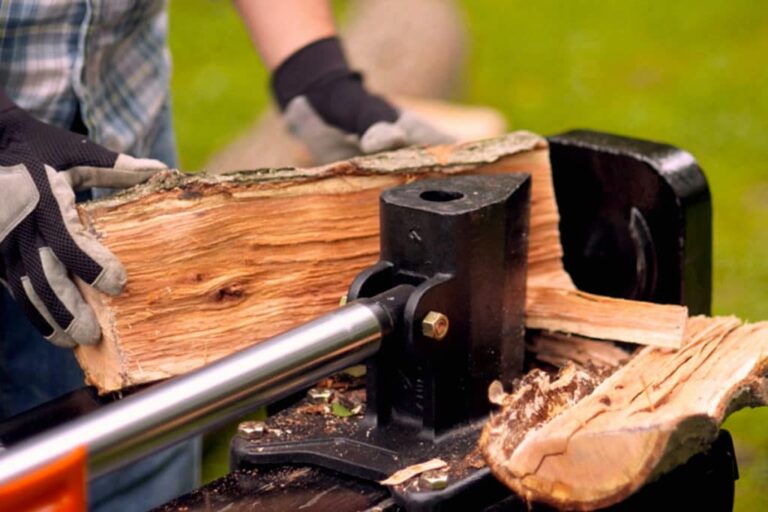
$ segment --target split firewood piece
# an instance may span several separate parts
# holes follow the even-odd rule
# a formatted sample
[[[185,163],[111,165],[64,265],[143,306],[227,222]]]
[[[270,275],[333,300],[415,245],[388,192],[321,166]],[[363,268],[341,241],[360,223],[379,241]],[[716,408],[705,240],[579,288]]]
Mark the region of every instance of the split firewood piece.
[[[643,486],[705,449],[716,437],[720,426],[728,414],[743,407],[768,404],[768,322],[743,325],[734,317],[716,318],[696,317],[689,320],[684,344],[680,350],[650,347],[643,348],[624,366],[604,380],[592,373],[582,376],[579,369],[566,368],[556,380],[526,376],[509,396],[493,391],[494,401],[503,405],[486,426],[480,441],[484,456],[494,474],[514,491],[529,500],[543,502],[562,508],[593,509],[618,503]],[[591,392],[585,392],[585,383],[596,386]]]
[[[613,343],[594,340],[575,335],[550,332],[543,332],[533,331],[526,335],[526,350],[534,354],[538,360],[552,365],[556,367],[562,367],[571,362],[584,366],[593,365],[598,367],[617,368],[630,360],[631,354]]]
[[[681,345],[688,315],[686,307],[677,305],[660,305],[651,303],[618,299],[595,295],[575,290],[553,288],[533,287],[527,291],[526,318],[526,326],[530,328],[569,333],[607,340],[617,340],[655,346],[677,348]]]

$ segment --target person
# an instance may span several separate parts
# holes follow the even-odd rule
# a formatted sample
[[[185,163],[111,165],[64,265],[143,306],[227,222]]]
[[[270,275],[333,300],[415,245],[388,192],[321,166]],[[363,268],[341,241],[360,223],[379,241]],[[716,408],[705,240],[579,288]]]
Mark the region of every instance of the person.
[[[160,169],[177,166],[169,93],[170,60],[167,45],[167,10],[163,0],[66,0],[6,2],[0,10],[0,281],[4,286],[0,300],[0,420],[83,386],[84,377],[70,350],[78,345],[99,343],[99,324],[74,283],[75,277],[105,294],[119,294],[129,278],[120,262],[80,224],[75,208],[76,193],[82,198],[142,183]],[[291,131],[306,143],[318,163],[409,145],[446,142],[448,138],[426,123],[366,90],[361,76],[348,66],[327,0],[235,0],[235,4],[261,58],[272,74],[272,92]],[[199,442],[193,441],[173,447],[90,485],[90,507],[95,510],[144,510],[165,502],[195,487],[199,474]]]

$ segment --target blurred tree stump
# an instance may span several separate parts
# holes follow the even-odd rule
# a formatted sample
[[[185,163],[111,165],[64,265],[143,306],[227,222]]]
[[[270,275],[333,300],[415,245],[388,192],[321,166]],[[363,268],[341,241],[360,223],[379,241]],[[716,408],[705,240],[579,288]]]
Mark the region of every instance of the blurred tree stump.
[[[502,135],[506,130],[506,123],[499,113],[489,108],[456,106],[437,100],[449,98],[457,89],[464,70],[467,37],[461,13],[453,0],[358,0],[350,5],[349,21],[341,30],[346,51],[353,68],[363,71],[369,90],[390,98],[400,107],[413,111],[460,140],[472,140]],[[313,164],[309,154],[301,143],[290,135],[278,113],[271,107],[255,124],[230,145],[211,157],[203,168],[216,174],[238,170],[271,167],[306,167]]]

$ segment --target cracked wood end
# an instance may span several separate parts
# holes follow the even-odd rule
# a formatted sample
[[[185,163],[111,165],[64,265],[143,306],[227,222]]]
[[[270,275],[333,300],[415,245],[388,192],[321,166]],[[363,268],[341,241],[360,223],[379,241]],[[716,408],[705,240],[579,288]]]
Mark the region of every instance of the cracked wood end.
[[[629,362],[606,378],[594,372],[568,367],[553,381],[542,374],[532,380],[528,376],[508,395],[500,395],[498,388],[493,390],[494,401],[502,404],[501,410],[493,415],[481,436],[481,449],[493,473],[508,486],[526,499],[564,508],[589,509],[604,507],[620,502],[648,482],[683,463],[712,443],[727,414],[746,406],[766,405],[768,401],[768,323],[744,324],[734,317],[711,318],[695,317],[688,320],[684,344],[681,350],[647,347],[639,351]]]

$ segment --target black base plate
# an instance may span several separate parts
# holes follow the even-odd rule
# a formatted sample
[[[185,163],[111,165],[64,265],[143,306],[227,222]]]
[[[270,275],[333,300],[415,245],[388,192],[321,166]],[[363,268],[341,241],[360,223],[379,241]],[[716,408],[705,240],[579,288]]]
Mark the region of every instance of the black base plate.
[[[387,488],[373,482],[315,466],[283,464],[236,470],[225,477],[209,484],[158,509],[163,512],[227,512],[251,510],[270,512],[298,510],[302,512],[400,512],[413,509],[400,505]],[[615,511],[684,510],[723,512],[732,510],[734,497],[734,479],[738,478],[732,441],[727,431],[721,431],[719,437],[708,450],[697,455],[657,481],[649,484],[625,501],[607,510]],[[472,502],[457,506],[452,510],[492,512],[545,512],[553,509],[536,503],[527,504],[514,494],[506,493],[490,505]],[[451,510],[450,506],[440,510]]]
[[[305,399],[295,406],[268,418],[264,432],[257,435],[237,435],[232,439],[231,464],[233,469],[250,469],[281,464],[313,465],[334,470],[347,475],[376,482],[386,478],[399,469],[438,457],[447,463],[448,486],[441,490],[424,489],[421,479],[415,478],[390,489],[395,502],[409,510],[478,510],[497,502],[509,494],[484,465],[476,448],[482,421],[454,431],[452,435],[434,442],[418,438],[419,430],[398,426],[375,430],[363,415],[341,418],[327,412],[317,412],[323,406]]]

